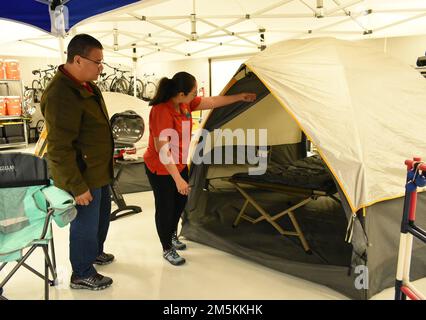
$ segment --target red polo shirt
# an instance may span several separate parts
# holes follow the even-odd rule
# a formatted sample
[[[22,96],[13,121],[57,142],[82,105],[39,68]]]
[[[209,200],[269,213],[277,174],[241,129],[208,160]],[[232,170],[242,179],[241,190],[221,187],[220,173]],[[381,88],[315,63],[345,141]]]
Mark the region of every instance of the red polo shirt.
[[[170,175],[161,160],[159,154],[155,149],[154,138],[160,137],[160,134],[169,137],[169,142],[171,154],[179,172],[181,172],[186,166],[192,129],[192,119],[191,112],[197,108],[201,101],[201,97],[197,97],[192,100],[190,104],[180,104],[180,113],[176,111],[171,100],[167,102],[158,104],[153,106],[150,112],[149,121],[149,140],[148,147],[144,155],[144,160],[147,167],[150,171],[158,175]]]

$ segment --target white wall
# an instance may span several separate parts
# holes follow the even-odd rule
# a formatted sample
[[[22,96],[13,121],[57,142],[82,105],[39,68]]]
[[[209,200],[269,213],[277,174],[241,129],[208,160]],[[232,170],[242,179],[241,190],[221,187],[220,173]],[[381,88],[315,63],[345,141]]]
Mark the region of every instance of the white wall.
[[[137,66],[137,72],[139,76],[155,73],[156,77],[159,79],[164,76],[171,77],[177,72],[182,71],[186,71],[192,74],[197,78],[199,87],[201,87],[204,81],[206,95],[209,93],[209,86],[212,85],[212,94],[215,95],[220,92],[235,72],[239,65],[246,60],[249,56],[239,56],[241,57],[221,58],[212,58],[212,84],[209,83],[209,67],[207,58],[198,59],[190,58],[172,61],[162,61],[145,63],[143,58],[139,59]],[[379,49],[384,51],[408,65],[414,66],[418,57],[424,55],[426,50],[426,35],[424,36],[398,37],[383,39],[378,39],[366,40],[375,44]],[[31,70],[47,67],[48,64],[60,64],[60,58],[38,57],[19,57],[17,58],[21,63],[21,73],[25,85],[30,85],[35,76],[31,74]],[[106,58],[106,60],[115,66],[121,65],[126,66],[130,69],[132,65],[132,61],[128,58]],[[14,58],[16,57],[4,56],[0,55],[0,59]],[[111,72],[111,69],[104,67],[107,73]]]
[[[143,58],[138,61],[137,66],[137,72],[139,76],[155,73],[157,79],[166,76],[170,78],[177,72],[181,71],[185,71],[194,75],[197,79],[199,89],[204,83],[206,96],[209,94],[209,86],[212,85],[212,95],[218,95],[238,68],[249,56],[239,56],[241,57],[217,58],[212,58],[212,84],[209,83],[209,64],[207,58],[200,59],[188,58],[182,60],[150,62],[144,62]],[[424,36],[398,37],[383,39],[376,39],[366,40],[376,45],[378,49],[384,51],[408,65],[414,66],[418,57],[425,54],[426,46],[426,35]],[[29,86],[35,77],[30,73],[33,69],[46,68],[48,64],[60,65],[60,58],[42,57],[21,57],[17,58],[20,62],[21,68],[21,75],[25,85]],[[129,68],[132,66],[132,61],[128,58],[122,58],[106,59],[107,61],[116,66],[120,64]],[[2,56],[0,50],[0,59],[16,58],[16,57]],[[107,73],[111,72],[111,69],[104,67]]]
[[[171,78],[176,73],[181,71],[185,71],[193,75],[197,80],[199,90],[204,85],[206,94],[208,96],[209,78],[208,59],[185,59],[183,60],[171,61],[151,63],[143,63],[143,59],[139,64],[137,69],[138,75],[149,74],[155,73],[156,77],[159,79],[163,77]]]
[[[398,37],[394,38],[388,38],[386,42],[383,38],[382,40],[384,48],[386,48],[386,52],[394,57],[399,59],[403,62],[409,65],[415,66],[418,56],[425,56],[426,46],[426,35],[424,36]]]
[[[222,58],[212,59],[211,64],[211,71],[212,75],[211,76],[212,96],[219,95],[220,93],[234,75],[238,69],[249,57],[234,57],[232,58]]]

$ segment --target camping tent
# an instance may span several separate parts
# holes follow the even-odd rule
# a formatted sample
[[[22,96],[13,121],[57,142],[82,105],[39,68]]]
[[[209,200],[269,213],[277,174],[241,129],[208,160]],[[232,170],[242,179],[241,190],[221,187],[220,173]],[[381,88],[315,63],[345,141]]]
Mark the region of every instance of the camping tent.
[[[205,121],[204,128],[210,133],[203,136],[192,160],[190,183],[193,186],[184,217],[182,233],[186,237],[261,263],[284,272],[326,285],[354,298],[367,298],[394,283],[398,251],[399,229],[402,213],[405,176],[404,160],[415,155],[422,155],[426,149],[426,134],[421,120],[426,118],[426,82],[418,72],[368,45],[364,42],[353,42],[328,38],[293,40],[275,44],[247,61],[238,71],[222,93],[231,94],[246,91],[256,92],[258,97],[254,103],[236,103],[230,106],[213,110]],[[249,166],[241,162],[241,155],[253,147],[259,149],[259,143],[236,143],[234,138],[223,145],[221,136],[212,134],[215,129],[235,129],[267,129],[268,161],[267,175],[274,182],[274,176],[283,173],[275,168],[288,168],[290,164],[307,156],[305,136],[314,146],[337,189],[336,198],[320,197],[294,211],[313,254],[307,254],[296,237],[280,235],[268,221],[251,224],[242,220],[235,229],[231,226],[245,200],[227,179],[237,172],[247,172]],[[278,212],[295,204],[298,200],[290,194],[270,192],[268,188],[251,186],[246,192],[269,212]],[[413,252],[411,276],[415,279],[426,276],[426,247],[417,243]],[[200,163],[200,159],[207,159],[219,149],[239,151],[233,164]],[[426,208],[426,196],[419,194],[418,213]],[[285,216],[276,220],[281,226],[292,226]],[[256,210],[247,207],[248,216],[256,214]],[[419,220],[426,223],[426,215],[419,214]]]

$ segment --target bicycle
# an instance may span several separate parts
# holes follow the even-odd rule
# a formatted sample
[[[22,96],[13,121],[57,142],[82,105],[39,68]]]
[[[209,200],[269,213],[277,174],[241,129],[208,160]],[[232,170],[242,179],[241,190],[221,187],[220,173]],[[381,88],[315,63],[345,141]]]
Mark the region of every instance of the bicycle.
[[[107,76],[106,77],[106,73],[101,73],[97,85],[101,91],[106,91],[117,92],[127,94],[133,96],[134,94],[134,76],[130,76],[127,78],[125,74],[131,72],[127,70],[120,70],[119,68],[113,67],[105,63],[103,64],[107,66],[112,69],[113,69],[113,73]],[[143,100],[148,102],[152,100],[157,90],[156,80],[153,80],[155,75],[154,73],[152,74],[144,74],[143,79],[136,79],[136,97]]]
[[[104,92],[109,91],[110,86],[109,82],[109,78],[113,75],[108,75],[106,78],[106,73],[102,73],[98,76],[100,76],[100,79],[96,83],[100,91]]]
[[[48,84],[52,79],[57,69],[57,67],[53,65],[48,65],[49,69],[41,70],[42,69],[33,70],[32,73],[34,75],[38,75],[39,78],[32,81],[31,89],[33,89],[34,93],[33,98],[34,96],[34,100],[35,104],[40,102],[43,91],[47,86]]]
[[[111,92],[117,92],[127,94],[129,93],[130,82],[129,81],[125,76],[124,74],[129,72],[131,71],[121,70],[117,68],[114,68],[114,75],[117,75],[112,79],[110,89]],[[120,76],[117,76],[118,73],[120,73]]]
[[[156,93],[157,89],[156,80],[154,80],[155,74],[146,74],[146,72],[143,76],[143,82],[142,80],[143,86],[143,92],[140,98],[145,101],[149,102],[153,99]]]
[[[144,90],[145,87],[143,82],[139,79],[136,79],[136,97],[140,99],[142,99],[143,94]],[[130,84],[128,94],[132,96],[134,95],[134,86],[133,88],[134,82],[134,77],[132,76],[129,77],[130,81]]]

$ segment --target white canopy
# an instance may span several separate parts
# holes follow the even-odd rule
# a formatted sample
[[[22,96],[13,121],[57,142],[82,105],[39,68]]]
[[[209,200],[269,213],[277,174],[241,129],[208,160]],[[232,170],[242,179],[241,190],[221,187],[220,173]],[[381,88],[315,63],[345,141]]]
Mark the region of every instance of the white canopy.
[[[426,118],[426,80],[416,71],[361,41],[354,42],[327,38],[305,40],[293,40],[275,44],[246,62],[247,66],[256,74],[317,147],[321,155],[337,179],[354,211],[377,202],[403,195],[405,180],[404,160],[416,155],[426,156],[426,131],[423,123]],[[282,127],[283,132],[287,129]]]
[[[85,20],[73,27],[65,39],[65,45],[72,35],[84,32],[89,33],[101,40],[108,58],[123,58],[142,57],[144,61],[155,59],[159,61],[197,57],[210,57],[258,52],[263,46],[268,46],[278,41],[298,38],[331,36],[344,39],[364,39],[423,34],[426,27],[426,4],[424,0],[291,0],[145,0],[129,6]],[[0,21],[1,43],[0,55],[58,56],[58,40],[52,36],[30,27],[23,27],[8,21]]]

